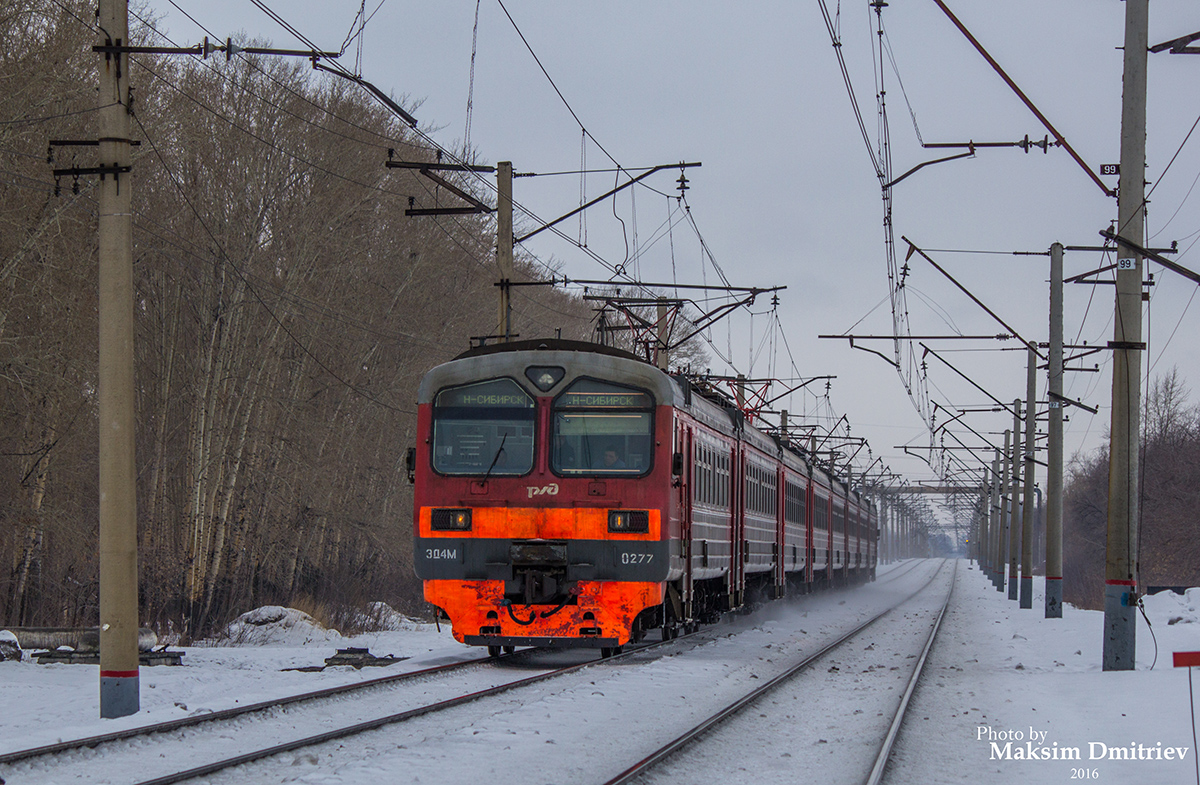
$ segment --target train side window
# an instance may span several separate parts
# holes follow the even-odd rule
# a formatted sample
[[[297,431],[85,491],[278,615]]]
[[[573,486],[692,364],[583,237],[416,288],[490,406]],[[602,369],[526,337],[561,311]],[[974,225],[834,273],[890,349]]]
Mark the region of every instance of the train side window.
[[[730,474],[730,461],[728,453],[722,453],[719,457],[719,465],[718,480],[719,496],[718,505],[724,508],[728,509],[730,503],[729,494],[729,488],[731,479]]]
[[[574,382],[554,400],[551,464],[553,470],[560,475],[641,476],[650,471],[653,455],[653,398],[648,392],[611,383],[582,378]]]
[[[713,482],[713,472],[711,458],[711,454],[707,447],[702,444],[697,447],[698,453],[698,459],[700,475],[703,479],[703,483],[701,491],[701,501],[705,504],[712,504]]]
[[[748,466],[744,473],[742,495],[744,499],[743,506],[746,512],[752,510],[753,502],[753,498],[751,492],[751,481],[752,467]]]
[[[447,475],[500,476],[521,476],[532,470],[536,413],[534,400],[512,379],[495,379],[446,389],[438,393],[433,406],[433,469],[439,473]]]
[[[703,471],[703,492],[702,499],[705,504],[711,504],[713,483],[710,451],[706,448],[702,448]]]
[[[778,514],[777,483],[777,474],[773,471],[765,471],[764,476],[765,482],[767,514],[773,518],[777,518]]]
[[[814,499],[814,509],[813,522],[814,528],[826,530],[828,523],[828,499],[815,494]]]

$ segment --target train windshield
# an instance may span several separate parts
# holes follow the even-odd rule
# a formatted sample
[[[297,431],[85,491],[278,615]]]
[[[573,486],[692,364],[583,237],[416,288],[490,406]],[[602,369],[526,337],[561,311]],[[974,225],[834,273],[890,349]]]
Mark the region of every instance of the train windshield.
[[[580,378],[555,400],[553,408],[552,467],[559,475],[593,475],[634,476],[644,474],[651,468],[653,420],[653,398],[646,392],[609,383]]]
[[[534,435],[536,412],[534,400],[512,379],[498,379],[443,390],[436,397],[433,413],[433,468],[441,474],[456,475],[517,476],[527,474],[533,467]]]

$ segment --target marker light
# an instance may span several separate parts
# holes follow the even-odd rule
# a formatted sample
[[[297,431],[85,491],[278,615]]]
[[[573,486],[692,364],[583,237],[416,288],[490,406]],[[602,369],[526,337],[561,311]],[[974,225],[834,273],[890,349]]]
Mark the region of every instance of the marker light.
[[[433,509],[431,515],[431,529],[435,531],[471,531],[471,509]]]
[[[648,511],[640,510],[610,510],[608,516],[608,528],[610,532],[621,533],[647,533],[649,529],[649,518]]]

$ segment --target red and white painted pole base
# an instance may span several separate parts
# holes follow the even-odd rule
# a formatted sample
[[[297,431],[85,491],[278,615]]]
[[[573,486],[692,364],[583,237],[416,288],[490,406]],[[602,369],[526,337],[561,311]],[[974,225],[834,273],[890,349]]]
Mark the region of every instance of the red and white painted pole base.
[[[140,705],[139,671],[135,669],[130,671],[110,670],[100,670],[100,705],[102,718],[116,718],[138,713]]]

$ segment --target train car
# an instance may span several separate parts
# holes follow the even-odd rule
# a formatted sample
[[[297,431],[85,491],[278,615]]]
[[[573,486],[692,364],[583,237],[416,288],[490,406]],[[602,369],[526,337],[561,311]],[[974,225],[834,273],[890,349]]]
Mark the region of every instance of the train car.
[[[427,599],[451,625],[456,640],[497,652],[520,645],[599,648],[605,657],[657,627],[666,638],[745,605],[814,587],[873,578],[877,529],[873,509],[834,477],[811,465],[801,451],[753,428],[733,403],[619,349],[586,343],[546,339],[475,348],[427,373],[419,389],[417,447],[409,452],[409,468],[414,481],[414,565]]]

